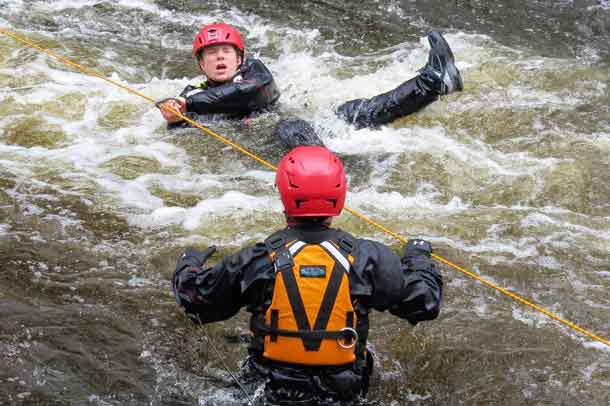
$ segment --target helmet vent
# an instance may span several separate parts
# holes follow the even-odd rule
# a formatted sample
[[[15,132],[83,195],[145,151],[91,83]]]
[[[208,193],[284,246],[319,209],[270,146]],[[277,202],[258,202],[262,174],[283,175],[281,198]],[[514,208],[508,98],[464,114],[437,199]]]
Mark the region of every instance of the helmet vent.
[[[217,38],[217,30],[215,29],[210,29],[207,34],[208,40],[213,40]]]

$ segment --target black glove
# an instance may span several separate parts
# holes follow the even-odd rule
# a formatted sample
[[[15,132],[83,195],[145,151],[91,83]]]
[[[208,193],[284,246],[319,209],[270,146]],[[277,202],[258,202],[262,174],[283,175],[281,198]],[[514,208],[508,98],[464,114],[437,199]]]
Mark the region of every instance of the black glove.
[[[203,270],[202,268],[205,262],[216,250],[216,246],[212,246],[203,251],[199,251],[189,247],[184,253],[179,261],[172,279],[172,289],[176,298],[177,303],[184,306],[188,303],[196,303],[195,291],[192,286],[195,282],[198,272]]]
[[[429,257],[432,252],[432,248],[431,243],[425,240],[419,239],[410,239],[405,247],[403,255],[405,257],[414,257],[423,254]]]
[[[198,267],[202,267],[207,259],[214,254],[216,250],[216,246],[211,246],[203,251],[199,251],[195,249],[191,248],[187,248],[181,258],[181,264],[193,266]]]
[[[432,248],[431,244],[427,241],[420,239],[410,239],[405,247],[403,256],[400,261],[405,265],[408,270],[413,271],[429,271],[435,266],[431,258]]]

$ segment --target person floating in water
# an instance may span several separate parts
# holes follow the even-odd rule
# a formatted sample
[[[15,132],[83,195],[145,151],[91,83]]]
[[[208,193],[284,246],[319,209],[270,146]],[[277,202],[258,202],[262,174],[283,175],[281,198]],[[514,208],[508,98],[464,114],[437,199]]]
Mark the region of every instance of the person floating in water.
[[[277,101],[280,95],[271,72],[259,59],[246,58],[245,47],[240,33],[232,26],[220,23],[203,26],[193,41],[193,55],[206,80],[197,86],[188,85],[177,98],[168,98],[157,103],[158,106],[164,105],[185,114],[219,114],[230,117],[243,117],[271,106]],[[170,111],[161,109],[161,113],[169,125],[181,123],[182,118]]]
[[[250,328],[252,335],[248,350],[249,356],[242,369],[244,381],[264,383],[265,405],[351,405],[365,400],[374,357],[367,345],[370,311],[388,312],[413,324],[436,318],[440,310],[443,284],[441,275],[431,258],[432,246],[426,240],[412,239],[407,242],[401,258],[380,242],[355,237],[348,233],[331,227],[333,217],[341,215],[347,190],[345,171],[341,160],[326,148],[319,146],[298,146],[290,151],[279,163],[275,180],[284,209],[287,227],[274,233],[263,242],[247,247],[211,266],[206,263],[215,250],[214,245],[202,252],[188,248],[178,261],[172,280],[172,288],[177,302],[196,323],[206,324],[229,319],[244,307],[250,314]]]
[[[159,102],[184,114],[220,114],[231,117],[244,117],[268,109],[278,101],[280,94],[270,70],[259,60],[247,57],[243,39],[235,28],[227,24],[221,23],[203,26],[193,41],[193,55],[206,80],[198,86],[187,86],[177,98],[169,98]],[[345,102],[336,109],[336,114],[357,128],[374,127],[386,124],[417,111],[438,99],[442,95],[463,90],[462,78],[454,62],[454,56],[447,42],[439,32],[432,31],[428,35],[430,50],[427,63],[419,70],[419,74],[390,91],[367,99],[356,99]],[[288,146],[322,144],[311,128],[301,120],[293,120],[279,128],[279,135]],[[170,125],[179,125],[182,120],[179,116],[161,108],[161,114]]]

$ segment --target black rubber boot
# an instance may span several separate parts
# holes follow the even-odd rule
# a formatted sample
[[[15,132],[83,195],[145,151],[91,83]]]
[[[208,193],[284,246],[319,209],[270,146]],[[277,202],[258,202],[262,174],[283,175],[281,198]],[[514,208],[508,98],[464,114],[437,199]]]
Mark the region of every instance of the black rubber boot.
[[[431,47],[427,63],[423,68],[419,70],[420,76],[437,90],[441,96],[456,91],[463,91],[463,84],[461,75],[454,62],[454,56],[447,42],[439,32],[433,31],[428,34],[428,40]]]
[[[349,101],[339,106],[336,111],[337,115],[358,128],[375,127],[386,124],[417,111],[438,99],[439,96],[463,89],[461,76],[454,63],[454,59],[451,49],[440,33],[431,31],[427,36],[431,47],[427,64],[419,71],[419,75],[403,83],[391,91],[381,94],[369,99],[358,99]]]

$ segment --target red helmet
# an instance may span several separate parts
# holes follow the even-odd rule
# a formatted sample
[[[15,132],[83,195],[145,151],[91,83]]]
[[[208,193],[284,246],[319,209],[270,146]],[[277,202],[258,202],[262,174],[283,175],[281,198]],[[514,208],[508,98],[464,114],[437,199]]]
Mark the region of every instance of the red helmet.
[[[197,57],[200,52],[206,47],[216,45],[227,44],[232,45],[238,49],[243,55],[245,51],[244,43],[239,32],[233,27],[227,24],[219,23],[218,24],[204,25],[194,39],[193,44],[193,57]]]
[[[293,149],[281,160],[276,173],[276,186],[278,187],[287,217],[317,217],[336,216],[340,214],[344,206],[346,191],[346,178],[343,165],[339,158],[327,149],[320,146],[301,146]]]

